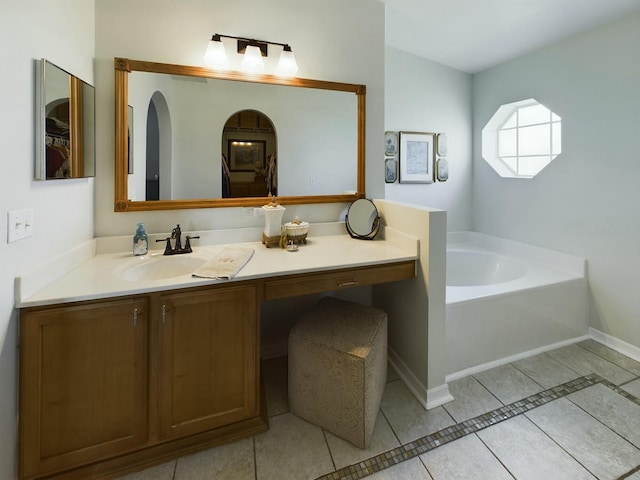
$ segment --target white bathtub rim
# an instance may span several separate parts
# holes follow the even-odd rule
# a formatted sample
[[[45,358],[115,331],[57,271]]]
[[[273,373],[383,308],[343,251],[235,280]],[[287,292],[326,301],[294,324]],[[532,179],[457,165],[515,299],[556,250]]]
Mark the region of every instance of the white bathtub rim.
[[[524,277],[528,271],[527,263],[513,257],[494,252],[464,249],[452,249],[447,249],[447,275],[446,286],[459,287],[476,287],[510,282]],[[470,266],[469,261],[476,262]]]
[[[513,257],[525,262],[543,265],[553,270],[557,270],[580,276],[586,276],[586,259],[581,257],[516,241],[510,240],[505,238],[472,231],[460,231],[447,233],[447,249],[490,252]]]
[[[548,281],[542,281],[531,284],[522,279],[498,284],[469,287],[457,287],[447,286],[445,303],[447,307],[451,306],[476,302],[502,297],[512,296],[537,290],[552,286],[560,286],[576,282],[582,282],[586,280],[582,277],[572,277],[550,282]],[[469,289],[475,289],[474,295],[470,298],[468,293]]]
[[[499,296],[521,292],[552,285],[557,285],[567,282],[586,279],[586,260],[566,254],[472,231],[450,232],[447,236],[447,251],[460,251],[484,253],[488,253],[510,257],[523,263],[528,271],[523,276],[511,281],[491,284],[468,286],[446,286],[446,306],[484,299],[494,296]]]

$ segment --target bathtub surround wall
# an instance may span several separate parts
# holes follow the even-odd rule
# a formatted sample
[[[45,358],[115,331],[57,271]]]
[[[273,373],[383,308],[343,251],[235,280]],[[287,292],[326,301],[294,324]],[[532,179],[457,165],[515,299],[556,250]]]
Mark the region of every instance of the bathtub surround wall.
[[[640,12],[476,75],[473,80],[474,140],[473,173],[473,229],[482,232],[586,258],[592,302],[590,325],[596,330],[640,348],[640,295],[640,187],[640,131],[638,125],[640,106],[640,58],[637,49],[640,44]],[[563,121],[562,154],[532,180],[501,179],[481,158],[481,130],[500,104],[533,97],[559,114]]]
[[[471,179],[472,175],[471,148],[471,75],[391,47],[385,48],[385,130],[394,131],[445,132],[448,136],[448,147],[449,179],[445,182],[438,182],[431,184],[385,184],[385,199],[447,210],[448,231],[470,230],[472,226],[471,213]],[[375,152],[380,151],[379,156],[383,157],[382,142],[378,142]],[[368,150],[368,157],[375,156]]]
[[[27,0],[2,0],[0,8],[0,38],[3,69],[0,92],[3,170],[0,180],[0,236],[5,237],[0,243],[0,478],[9,480],[16,477],[16,395],[18,313],[14,308],[14,278],[31,267],[93,237],[94,179],[81,179],[40,182],[34,182],[35,108],[35,60],[45,58],[93,85],[94,27],[94,2],[84,0],[62,0],[54,2]],[[35,220],[32,237],[10,244],[6,243],[6,211],[33,207]]]

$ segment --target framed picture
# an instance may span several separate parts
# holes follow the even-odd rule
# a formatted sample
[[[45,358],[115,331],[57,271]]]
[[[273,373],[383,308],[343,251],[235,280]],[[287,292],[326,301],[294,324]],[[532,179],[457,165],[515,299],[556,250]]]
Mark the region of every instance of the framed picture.
[[[266,141],[262,140],[228,140],[229,165],[230,171],[253,171],[257,168],[261,169],[265,168]]]
[[[400,132],[399,139],[399,177],[400,183],[433,183],[434,179],[434,167],[435,133],[409,132]]]
[[[128,149],[127,153],[128,159],[128,174],[134,174],[133,155],[133,113],[134,111],[132,106],[128,104],[128,133],[127,131]]]
[[[398,151],[398,136],[396,132],[388,131],[385,134],[385,155],[390,156],[396,155]]]
[[[398,163],[395,157],[385,158],[385,183],[395,183],[397,180],[397,167]]]

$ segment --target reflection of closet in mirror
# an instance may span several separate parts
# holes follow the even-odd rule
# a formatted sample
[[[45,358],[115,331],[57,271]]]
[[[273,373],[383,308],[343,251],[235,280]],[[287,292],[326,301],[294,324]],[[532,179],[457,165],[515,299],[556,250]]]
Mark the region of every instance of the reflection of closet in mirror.
[[[37,102],[39,109],[37,114],[38,130],[38,151],[36,157],[35,178],[39,180],[92,177],[95,171],[94,138],[94,90],[92,86],[43,59],[39,63],[39,72],[37,86]]]
[[[274,125],[267,116],[257,110],[244,110],[234,113],[225,124],[222,135],[222,198],[253,197],[264,197],[268,195],[278,195],[277,186],[277,143]]]

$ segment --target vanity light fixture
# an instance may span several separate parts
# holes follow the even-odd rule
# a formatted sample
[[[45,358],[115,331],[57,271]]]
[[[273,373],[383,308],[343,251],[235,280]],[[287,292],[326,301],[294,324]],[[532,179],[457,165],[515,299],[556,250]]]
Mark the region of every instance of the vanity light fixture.
[[[213,35],[211,40],[208,44],[204,59],[205,63],[209,66],[216,69],[229,69],[229,64],[224,45],[219,34]]]
[[[282,47],[279,61],[275,70],[275,75],[286,77],[294,77],[298,70],[297,62],[290,46],[286,44],[218,34],[216,33],[212,37],[208,45],[204,58],[206,65],[212,68],[221,70],[230,69],[229,62],[222,39],[222,37],[237,40],[237,53],[243,55],[243,59],[241,65],[243,70],[253,73],[261,73],[264,69],[264,62],[262,57],[268,56],[268,44],[275,45]]]
[[[264,69],[264,62],[262,58],[262,54],[260,48],[255,45],[248,45],[246,47],[242,62],[243,69],[249,72],[256,73],[261,73]]]

